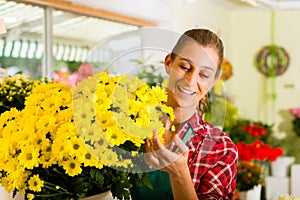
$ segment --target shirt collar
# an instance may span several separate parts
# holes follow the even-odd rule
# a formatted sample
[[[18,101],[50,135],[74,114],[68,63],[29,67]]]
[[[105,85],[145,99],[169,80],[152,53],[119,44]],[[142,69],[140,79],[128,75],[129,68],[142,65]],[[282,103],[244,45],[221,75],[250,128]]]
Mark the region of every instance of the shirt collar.
[[[206,131],[203,131],[209,128],[206,123],[205,124],[202,118],[199,114],[198,112],[195,112],[193,116],[189,119],[185,125],[188,125],[191,129],[192,127],[193,132],[204,136],[206,133]]]

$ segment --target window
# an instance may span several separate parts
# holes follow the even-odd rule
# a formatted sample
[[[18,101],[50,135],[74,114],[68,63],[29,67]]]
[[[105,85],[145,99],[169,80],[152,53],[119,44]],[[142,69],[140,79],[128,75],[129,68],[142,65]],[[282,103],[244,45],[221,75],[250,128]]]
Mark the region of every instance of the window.
[[[33,79],[37,79],[45,75],[44,71],[58,72],[61,68],[66,69],[71,73],[77,70],[80,64],[87,61],[98,65],[102,62],[107,62],[105,58],[107,56],[105,52],[93,52],[93,56],[88,54],[97,45],[106,38],[124,32],[137,29],[141,24],[128,23],[115,20],[102,19],[97,16],[97,10],[85,7],[91,11],[87,13],[93,13],[89,16],[83,15],[84,9],[77,9],[75,4],[70,11],[66,11],[68,7],[67,2],[58,6],[54,5],[43,5],[43,2],[52,2],[50,1],[41,1],[40,5],[32,5],[11,1],[4,0],[0,2],[0,18],[3,19],[6,25],[7,33],[0,35],[0,67],[7,69],[10,76],[19,71],[25,75],[29,75]],[[51,66],[47,66],[43,61],[48,54],[45,51],[45,41],[51,41],[51,54],[53,57]],[[50,33],[44,31],[48,28],[50,22]],[[47,20],[48,14],[50,13],[50,19]],[[110,16],[114,18],[115,14]]]

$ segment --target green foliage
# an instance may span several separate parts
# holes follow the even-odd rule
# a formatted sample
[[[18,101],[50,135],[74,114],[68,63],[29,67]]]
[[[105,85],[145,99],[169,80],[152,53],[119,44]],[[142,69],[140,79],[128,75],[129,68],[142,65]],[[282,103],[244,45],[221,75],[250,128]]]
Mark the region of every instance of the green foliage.
[[[245,191],[253,189],[253,187],[259,184],[264,184],[263,171],[259,163],[254,162],[252,161],[244,162],[242,161],[238,163],[238,167],[237,184],[237,189],[240,191]]]
[[[295,118],[292,122],[293,124],[293,129],[296,134],[296,135],[300,137],[300,118],[296,117]]]
[[[138,65],[139,69],[140,68],[138,73],[136,76],[140,79],[145,81],[149,86],[149,87],[156,86],[161,86],[165,78],[160,72],[159,74],[157,67],[154,67],[156,66],[152,64],[150,65],[146,65],[143,61],[135,59],[130,60]],[[141,69],[143,70],[140,70]]]
[[[264,135],[259,135],[259,140],[264,141],[262,142],[267,143],[269,138],[272,136],[273,132],[273,126],[271,125],[269,125],[259,121],[257,121],[246,119],[241,118],[237,119],[233,125],[229,127],[224,127],[224,131],[228,133],[233,141],[234,143],[243,142],[247,144],[250,144],[257,140],[258,138],[254,137],[246,131],[243,127],[251,125],[255,125],[257,127],[265,128],[266,130],[266,134]]]
[[[229,101],[222,97],[217,97],[212,100],[214,101],[210,101],[207,106],[204,117],[205,121],[211,122],[214,125],[223,127],[223,129],[227,130],[231,128],[235,124],[238,117],[238,109],[229,102]]]

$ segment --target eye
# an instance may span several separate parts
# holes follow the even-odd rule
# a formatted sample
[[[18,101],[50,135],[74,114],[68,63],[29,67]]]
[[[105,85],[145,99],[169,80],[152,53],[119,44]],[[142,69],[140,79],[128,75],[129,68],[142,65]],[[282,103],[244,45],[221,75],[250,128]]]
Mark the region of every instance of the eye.
[[[206,72],[200,72],[200,74],[199,72],[200,76],[207,79],[210,78],[210,73]]]
[[[184,71],[189,71],[190,69],[190,67],[189,66],[181,65],[180,64],[180,68]]]
[[[209,78],[209,76],[203,73],[200,73],[200,76],[204,78]]]

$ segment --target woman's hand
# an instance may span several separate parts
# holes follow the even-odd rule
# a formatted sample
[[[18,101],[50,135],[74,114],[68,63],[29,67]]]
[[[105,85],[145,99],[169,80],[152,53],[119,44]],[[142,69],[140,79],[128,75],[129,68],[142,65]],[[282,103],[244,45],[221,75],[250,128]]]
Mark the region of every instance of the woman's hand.
[[[161,142],[158,137],[158,135],[157,130],[153,131],[153,136],[152,140],[148,138],[146,141],[145,152],[145,153],[144,157],[146,162],[150,167],[161,170],[162,171],[168,172],[170,174],[176,174],[181,172],[179,171],[185,170],[187,167],[188,151],[189,153],[188,148],[183,142],[176,134],[173,141],[175,144],[175,152],[172,151],[166,148]]]
[[[157,131],[153,131],[153,140],[147,139],[146,144],[144,157],[147,164],[152,167],[160,170],[169,173],[169,176],[174,198],[176,200],[186,199],[189,200],[194,200],[198,199],[197,194],[196,194],[187,163],[189,149],[179,137],[175,134],[174,140],[175,146],[177,150],[173,152],[164,146],[159,139]]]

